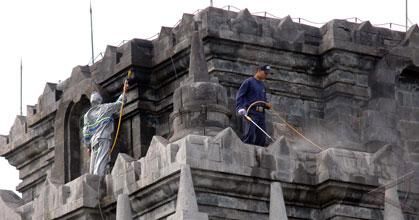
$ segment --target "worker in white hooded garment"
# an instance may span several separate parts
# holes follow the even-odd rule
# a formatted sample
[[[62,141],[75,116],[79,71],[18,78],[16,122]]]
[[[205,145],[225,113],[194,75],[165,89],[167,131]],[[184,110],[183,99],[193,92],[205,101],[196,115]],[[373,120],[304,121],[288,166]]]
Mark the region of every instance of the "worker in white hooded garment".
[[[116,102],[102,104],[102,98],[100,94],[96,92],[92,93],[90,100],[91,102],[91,107],[84,116],[84,120],[83,133],[85,145],[89,150],[91,155],[90,162],[90,173],[96,175],[104,176],[106,171],[106,167],[110,159],[109,151],[112,144],[112,134],[114,130],[113,115],[119,112],[123,101],[127,101],[125,95],[128,88],[128,82],[125,80],[124,87],[124,91]]]

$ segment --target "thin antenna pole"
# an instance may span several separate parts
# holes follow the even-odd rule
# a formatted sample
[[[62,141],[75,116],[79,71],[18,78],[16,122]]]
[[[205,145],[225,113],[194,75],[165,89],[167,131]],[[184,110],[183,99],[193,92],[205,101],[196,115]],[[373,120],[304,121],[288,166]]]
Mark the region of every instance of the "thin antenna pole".
[[[210,6],[213,7],[213,0],[210,0]]]
[[[91,46],[92,62],[93,65],[94,61],[94,51],[93,36],[93,26],[92,22],[93,24],[92,19],[92,11],[91,0],[90,3],[90,18],[91,34]]]
[[[406,17],[405,19],[406,31],[408,30],[408,0],[406,0],[406,5],[405,3],[406,7],[405,11],[406,9],[405,13]]]
[[[22,58],[21,56],[20,65],[20,115],[23,115],[22,105],[23,89],[22,83],[23,79],[22,77],[23,75],[23,69]]]

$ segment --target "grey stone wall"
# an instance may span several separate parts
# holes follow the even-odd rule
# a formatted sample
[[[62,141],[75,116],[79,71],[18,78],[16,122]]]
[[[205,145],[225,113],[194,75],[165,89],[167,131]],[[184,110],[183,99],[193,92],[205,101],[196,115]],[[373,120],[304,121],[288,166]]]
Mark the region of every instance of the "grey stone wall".
[[[402,216],[406,219],[419,219],[419,182],[418,177],[419,151],[417,134],[419,130],[418,93],[419,79],[419,27],[413,26],[405,33],[374,27],[368,21],[360,24],[335,19],[320,28],[294,23],[290,17],[276,19],[251,15],[247,9],[238,13],[215,8],[207,8],[196,15],[184,14],[180,23],[174,28],[162,27],[158,38],[151,41],[134,39],[119,47],[108,46],[103,59],[90,66],[76,66],[70,77],[59,84],[47,83],[36,105],[27,107],[27,116],[17,116],[9,134],[0,136],[0,154],[19,170],[21,182],[16,189],[23,194],[21,199],[6,191],[0,191],[0,206],[9,219],[99,219],[99,206],[109,220],[116,217],[116,203],[119,194],[129,195],[133,219],[272,219],[285,211],[289,219],[391,219]],[[241,119],[234,114],[226,115],[230,127],[216,134],[181,135],[174,140],[168,141],[180,126],[172,127],[171,115],[174,110],[175,90],[190,83],[191,37],[195,30],[199,30],[203,51],[202,59],[194,61],[193,71],[208,70],[209,75],[222,92],[225,111],[234,112],[234,97],[242,81],[253,75],[258,64],[271,64],[274,73],[266,81],[268,97],[275,111],[267,112],[268,130],[277,141],[266,148],[243,144],[238,137],[241,133]],[[94,90],[100,91],[108,102],[119,97],[128,69],[134,72],[123,117],[118,149],[112,156],[113,170],[101,182],[98,177],[86,174],[88,156],[79,140],[80,117],[89,106],[87,99]],[[287,127],[282,118],[320,146],[321,150],[304,140]],[[409,184],[393,184],[401,175]],[[283,195],[283,199],[272,199],[270,195]],[[192,189],[194,193],[184,191],[185,187]],[[380,191],[383,185],[392,186]],[[276,213],[271,209],[279,204]]]

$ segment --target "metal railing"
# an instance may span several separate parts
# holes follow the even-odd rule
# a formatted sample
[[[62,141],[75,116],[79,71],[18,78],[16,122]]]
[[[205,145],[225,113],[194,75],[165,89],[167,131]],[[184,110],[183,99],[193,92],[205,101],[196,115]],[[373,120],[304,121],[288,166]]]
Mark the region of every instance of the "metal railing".
[[[403,25],[392,22],[377,24],[371,24],[374,26],[379,27],[383,27],[383,28],[387,27],[392,30],[401,31],[407,31],[407,26]],[[293,17],[292,20],[297,23],[304,24],[312,26],[320,27],[328,23],[326,22],[318,22],[310,20],[305,18],[299,17]],[[251,13],[252,15],[256,16],[270,18],[278,19],[282,18],[271,13],[266,11]],[[233,5],[227,5],[220,8],[229,11],[239,12],[243,10]],[[350,22],[359,23],[366,21],[357,17],[352,17],[348,18],[342,19]],[[158,37],[160,33],[159,32],[147,38],[143,38],[146,40],[153,40]],[[179,19],[171,28],[175,28],[181,23],[182,19]],[[124,40],[119,43],[114,45],[120,46],[129,41],[128,40]],[[103,50],[100,54],[95,57],[94,62],[100,57],[103,58]],[[198,9],[193,12],[192,15],[195,15],[202,11],[202,9]],[[415,25],[409,18],[410,25]],[[92,64],[91,59],[88,63],[88,65]]]

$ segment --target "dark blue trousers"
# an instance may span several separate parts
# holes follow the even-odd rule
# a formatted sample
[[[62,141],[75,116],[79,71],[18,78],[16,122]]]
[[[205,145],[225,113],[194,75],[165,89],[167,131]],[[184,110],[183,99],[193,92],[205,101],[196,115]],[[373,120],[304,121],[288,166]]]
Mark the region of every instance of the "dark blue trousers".
[[[243,122],[244,134],[242,138],[242,141],[249,144],[257,145],[261,146],[265,146],[266,139],[266,135],[258,128],[251,122],[249,121],[245,118],[243,118]],[[266,131],[265,122],[265,114],[260,112],[255,112],[253,113],[249,113],[250,118],[260,127],[264,130]]]

